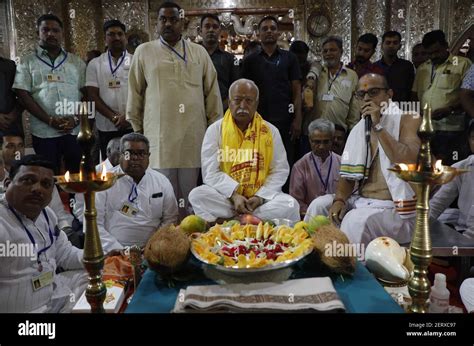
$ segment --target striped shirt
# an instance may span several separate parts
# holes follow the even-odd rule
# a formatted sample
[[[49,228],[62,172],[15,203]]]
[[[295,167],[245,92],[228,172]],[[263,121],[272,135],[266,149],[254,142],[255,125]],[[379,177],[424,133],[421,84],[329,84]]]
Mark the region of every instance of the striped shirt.
[[[12,312],[19,313],[30,312],[50,304],[54,293],[63,287],[56,281],[56,269],[59,265],[65,269],[83,269],[82,263],[83,251],[72,246],[63,231],[53,237],[54,241],[51,247],[39,256],[43,269],[42,273],[51,270],[55,278],[55,283],[36,290],[33,289],[32,279],[39,274],[37,258],[26,251],[14,253],[13,248],[28,247],[32,244],[25,229],[9,208],[6,199],[1,199],[0,204],[0,246],[4,253],[0,258],[0,313],[8,313]],[[34,222],[17,212],[17,214],[34,239],[37,245],[35,252],[50,245],[50,240],[47,221],[42,213]],[[57,221],[56,217],[50,208],[45,208],[53,234]]]

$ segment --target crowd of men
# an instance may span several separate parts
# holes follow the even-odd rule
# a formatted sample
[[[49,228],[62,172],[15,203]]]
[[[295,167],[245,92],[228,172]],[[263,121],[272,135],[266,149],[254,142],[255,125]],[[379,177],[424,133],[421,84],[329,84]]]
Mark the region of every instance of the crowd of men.
[[[0,58],[0,121],[3,143],[0,158],[0,176],[5,192],[0,204],[0,242],[32,243],[37,249],[35,262],[18,261],[14,258],[0,258],[0,312],[67,311],[66,295],[83,285],[81,237],[77,237],[84,211],[82,196],[75,196],[69,208],[65,207],[54,184],[54,175],[78,171],[81,153],[77,140],[80,114],[66,105],[89,102],[103,162],[97,168],[125,174],[110,190],[96,194],[97,222],[105,254],[136,244],[142,247],[157,228],[173,223],[194,212],[212,225],[248,213],[263,219],[285,218],[294,222],[325,214],[347,234],[351,242],[366,244],[378,236],[387,235],[402,243],[410,242],[413,227],[416,196],[412,188],[387,170],[393,163],[416,163],[420,142],[417,132],[424,110],[414,105],[430,104],[436,135],[432,143],[434,155],[445,163],[472,170],[440,189],[431,199],[433,217],[440,217],[456,198],[459,212],[452,223],[464,235],[474,237],[474,123],[474,69],[469,59],[451,54],[443,31],[435,30],[425,34],[421,43],[413,47],[413,62],[397,57],[401,46],[401,34],[390,30],[382,36],[382,59],[371,62],[379,39],[369,32],[357,40],[354,59],[346,66],[342,63],[343,40],[331,35],[322,44],[322,64],[308,60],[309,47],[302,41],[293,41],[289,51],[278,46],[279,21],[268,15],[257,24],[259,41],[249,44],[242,62],[219,46],[221,24],[218,16],[206,13],[201,20],[202,44],[194,43],[182,37],[184,25],[179,5],[166,1],[158,9],[158,39],[140,44],[132,53],[127,52],[126,26],[118,20],[108,20],[103,26],[107,50],[85,61],[62,48],[63,22],[53,14],[42,15],[37,21],[38,44],[29,55],[20,58],[18,65],[8,59]],[[24,155],[24,137],[20,114],[27,111],[35,155]],[[55,273],[60,266],[64,271],[61,277]]]

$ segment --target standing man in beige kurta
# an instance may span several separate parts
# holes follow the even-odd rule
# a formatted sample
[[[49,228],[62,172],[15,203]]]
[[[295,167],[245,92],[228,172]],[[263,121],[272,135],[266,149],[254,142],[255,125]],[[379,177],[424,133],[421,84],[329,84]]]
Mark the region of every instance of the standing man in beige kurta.
[[[183,39],[181,35],[183,28],[183,10],[176,3],[166,2],[158,8],[158,21],[157,30],[160,35],[159,39],[141,45],[136,49],[130,69],[127,108],[127,120],[132,124],[134,131],[142,133],[150,140],[150,167],[157,169],[171,181],[180,209],[180,217],[187,215],[188,198],[189,192],[196,186],[200,165],[200,152],[203,139],[207,126],[222,116],[222,107],[216,71],[210,58],[204,47]]]

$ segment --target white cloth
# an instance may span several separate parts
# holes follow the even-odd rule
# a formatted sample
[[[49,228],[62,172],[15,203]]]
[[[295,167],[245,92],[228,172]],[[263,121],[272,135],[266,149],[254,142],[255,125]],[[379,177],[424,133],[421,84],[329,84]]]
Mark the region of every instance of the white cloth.
[[[191,191],[196,187],[199,175],[199,168],[179,168],[175,169],[157,169],[157,171],[167,177],[171,184],[178,202],[179,214],[179,219],[181,220],[187,216],[187,215],[192,214],[192,209],[189,204],[189,200],[188,197]]]
[[[367,162],[367,168],[365,174],[369,171],[372,153],[369,146],[368,159],[366,145],[360,145],[360,143],[365,143],[365,119],[361,119],[355,126],[350,133],[346,143],[342,157],[340,174],[342,178],[349,180],[355,180],[359,181],[364,179],[364,173],[358,171],[357,173],[351,172],[350,168],[359,167],[364,166]],[[396,208],[402,218],[412,218],[415,214],[415,193],[408,183],[397,177],[395,173],[387,170],[395,164],[391,162],[385,153],[379,140],[378,145],[380,164],[381,169]],[[379,124],[397,141],[399,140],[400,126],[402,115],[402,110],[394,103],[390,99],[389,106],[384,112]]]
[[[222,218],[229,219],[236,215],[233,208],[233,204],[228,198],[221,194],[215,189],[207,185],[201,185],[191,191],[189,198],[194,210],[195,214],[201,217],[208,222],[213,222],[218,218]],[[269,220],[279,218],[288,219],[297,222],[300,220],[299,209],[299,204],[294,198],[287,194],[279,192],[273,198],[254,210],[252,214],[262,220]]]
[[[83,251],[71,245],[63,231],[53,237],[53,245],[40,256],[43,272],[52,271],[55,282],[34,292],[31,278],[39,273],[36,258],[23,256],[19,257],[14,256],[0,257],[0,312],[31,312],[37,310],[48,312],[55,312],[62,307],[57,305],[56,298],[68,296],[71,291],[55,273],[57,267],[60,266],[66,270],[81,269],[81,271],[74,273],[80,276],[86,275],[82,265]],[[9,209],[6,200],[2,199],[0,203],[0,244],[30,245],[31,242],[24,228],[15,216]],[[34,222],[17,212],[25,226],[29,230],[38,246],[35,252],[50,245],[50,239],[48,229],[48,223],[42,213]],[[52,233],[57,223],[56,217],[50,208],[45,208]]]
[[[108,158],[106,160],[99,164],[95,167],[96,172],[101,173],[104,165],[105,167],[107,172],[110,172],[114,167]]]
[[[474,312],[474,278],[469,278],[465,280],[464,280],[460,287],[459,292],[464,305],[469,314]]]
[[[474,235],[474,155],[470,155],[467,159],[461,161],[453,164],[453,167],[463,169],[468,169],[469,172],[459,175],[450,182],[442,186],[435,194],[430,201],[430,215],[435,218],[439,218],[449,205],[458,197],[459,214],[455,224],[456,229],[461,230],[469,230],[469,233]]]
[[[131,177],[126,175],[121,178],[109,189],[96,194],[97,223],[103,247],[105,254],[115,249],[122,249],[127,246],[137,245],[141,247],[145,245],[152,234],[160,227],[177,221],[178,209],[173,189],[168,179],[157,171],[148,168],[140,182],[136,185],[137,197],[135,202],[130,202],[129,198],[135,183]],[[133,216],[124,215],[121,211],[125,203],[129,203],[139,211]],[[111,172],[123,173],[119,164]]]
[[[52,199],[49,205],[49,207],[53,210],[56,215],[58,219],[58,226],[61,230],[66,227],[72,227],[72,223],[74,219],[74,217],[70,212],[66,210],[63,203],[61,199],[57,188],[55,187],[52,194]]]
[[[116,78],[114,78],[110,69],[109,62],[108,51],[89,62],[86,72],[86,81],[85,85],[99,88],[99,95],[106,105],[114,111],[119,113],[125,115],[128,91],[128,79],[132,55],[127,52],[122,63],[115,73]],[[106,117],[96,111],[96,125],[98,130],[105,132],[118,131],[114,124]],[[116,80],[120,81],[120,87],[116,88],[110,88],[108,84],[112,80]],[[117,64],[111,57],[112,68],[115,69],[122,58],[117,59]]]
[[[79,194],[75,194],[75,202],[74,202],[72,207],[74,216],[79,220],[83,220],[84,214],[85,203],[84,199],[84,195],[77,193]],[[114,167],[111,163],[108,158],[106,160],[96,166],[95,169],[97,173],[101,173],[103,168],[104,165],[105,167],[107,172],[111,172]]]
[[[341,311],[345,310],[343,303],[339,298],[329,276],[320,278],[310,278],[291,280],[280,283],[267,282],[263,283],[192,286],[181,289],[172,312],[271,312],[334,311]]]
[[[218,160],[222,137],[221,136],[222,118],[210,126],[205,134],[201,151],[201,158],[202,172],[204,185],[196,188],[188,196],[195,213],[212,223],[217,218],[231,217],[233,205],[227,200],[239,185],[234,179],[220,169],[220,164]],[[281,192],[282,187],[288,178],[289,166],[280,134],[277,128],[270,123],[264,122],[271,130],[273,141],[273,155],[269,173],[264,184],[255,194],[268,202],[256,209],[255,213],[266,211],[261,216],[265,219],[273,218],[270,216],[277,215],[279,219],[285,216],[293,221],[299,221],[299,204],[294,198]],[[217,191],[210,197],[210,190]]]
[[[405,244],[411,241],[415,218],[402,219],[395,209],[392,202],[367,198],[356,196],[352,196],[345,202],[348,210],[343,219],[340,228],[348,237],[351,243],[368,245],[372,239],[382,236],[387,236],[392,238],[401,244]],[[308,222],[313,216],[320,215],[328,216],[330,208],[333,202],[334,195],[328,194],[315,199],[310,205],[305,216],[304,221]]]

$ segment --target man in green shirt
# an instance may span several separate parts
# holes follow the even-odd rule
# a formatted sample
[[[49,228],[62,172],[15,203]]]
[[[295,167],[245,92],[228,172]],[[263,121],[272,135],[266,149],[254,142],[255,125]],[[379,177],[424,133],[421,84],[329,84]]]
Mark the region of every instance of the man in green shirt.
[[[81,91],[84,87],[86,66],[80,57],[67,52],[61,47],[63,27],[61,20],[53,14],[47,14],[38,18],[37,25],[39,44],[33,53],[21,58],[17,70],[13,87],[18,96],[21,103],[30,114],[30,127],[32,135],[33,147],[36,153],[43,156],[54,164],[55,173],[58,174],[62,159],[64,158],[66,169],[76,173],[79,169],[81,152],[76,139],[79,130],[78,105],[82,98]]]
[[[422,43],[430,58],[418,67],[412,90],[412,96],[415,101],[420,100],[422,111],[426,104],[431,107],[433,123],[436,134],[432,142],[433,153],[437,158],[442,159],[445,165],[451,165],[467,156],[465,145],[467,141],[464,133],[466,120],[462,108],[460,100],[461,83],[471,64],[467,58],[450,54],[449,47],[442,30],[434,30],[424,35]]]

